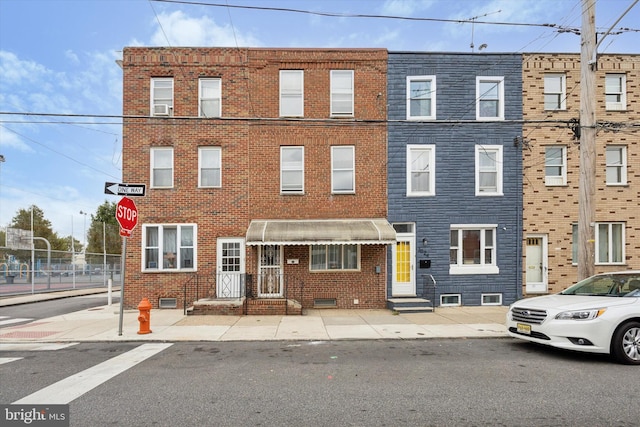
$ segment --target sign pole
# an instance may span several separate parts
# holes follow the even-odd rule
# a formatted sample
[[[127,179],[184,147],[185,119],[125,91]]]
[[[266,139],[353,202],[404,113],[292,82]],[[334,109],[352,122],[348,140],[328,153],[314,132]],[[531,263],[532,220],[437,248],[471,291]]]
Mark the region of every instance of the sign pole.
[[[122,242],[121,269],[121,280],[120,301],[119,320],[119,324],[118,335],[122,337],[123,329],[123,311],[124,301],[125,279],[125,271],[126,261],[125,263],[126,255],[127,237],[123,235]]]

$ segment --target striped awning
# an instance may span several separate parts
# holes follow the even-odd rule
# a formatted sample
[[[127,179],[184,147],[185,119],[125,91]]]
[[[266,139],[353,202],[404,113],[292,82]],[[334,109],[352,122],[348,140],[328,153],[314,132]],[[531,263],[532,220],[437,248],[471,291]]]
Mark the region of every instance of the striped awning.
[[[396,242],[396,232],[386,219],[339,219],[337,220],[255,220],[250,223],[246,236],[246,245],[253,245],[344,245],[348,244],[369,245],[392,244]]]

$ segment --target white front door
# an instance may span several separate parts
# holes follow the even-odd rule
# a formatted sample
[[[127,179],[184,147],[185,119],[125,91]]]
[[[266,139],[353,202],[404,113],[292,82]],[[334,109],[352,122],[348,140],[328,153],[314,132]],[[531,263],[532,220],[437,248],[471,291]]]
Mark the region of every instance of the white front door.
[[[217,244],[217,264],[216,287],[216,294],[217,298],[240,298],[243,294],[243,283],[245,271],[245,243],[243,238],[220,238]]]
[[[278,245],[267,245],[259,247],[259,263],[258,290],[258,296],[264,298],[283,297],[283,276],[282,272],[283,268],[282,262],[283,254],[283,247]]]
[[[412,225],[408,228],[402,227],[398,228],[394,223],[397,233],[397,240],[392,250],[393,279],[392,280],[392,296],[416,296],[415,269],[415,235],[413,232],[412,224],[400,224],[400,226]],[[402,231],[412,231],[410,232],[399,232]]]
[[[537,293],[548,293],[547,266],[547,235],[529,235],[526,239],[526,271],[525,275],[526,285],[526,294]]]

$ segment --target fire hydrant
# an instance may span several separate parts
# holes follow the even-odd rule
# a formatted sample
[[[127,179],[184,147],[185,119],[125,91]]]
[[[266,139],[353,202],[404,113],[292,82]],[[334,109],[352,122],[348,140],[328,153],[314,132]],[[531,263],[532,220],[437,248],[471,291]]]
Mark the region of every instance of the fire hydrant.
[[[147,334],[152,332],[150,329],[150,312],[152,307],[151,304],[147,298],[143,298],[138,306],[139,312],[138,320],[140,324],[138,334]]]

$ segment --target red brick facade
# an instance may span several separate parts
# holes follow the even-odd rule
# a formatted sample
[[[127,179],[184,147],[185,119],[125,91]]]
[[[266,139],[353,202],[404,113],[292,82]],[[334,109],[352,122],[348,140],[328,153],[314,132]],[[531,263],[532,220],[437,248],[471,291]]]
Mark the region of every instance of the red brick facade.
[[[125,305],[131,309],[145,296],[157,307],[159,298],[176,298],[181,308],[186,288],[188,305],[196,298],[194,291],[197,281],[198,297],[215,297],[215,274],[217,270],[217,241],[221,238],[243,238],[252,219],[314,219],[387,218],[386,75],[387,52],[382,49],[244,49],[222,48],[159,48],[131,47],[124,50],[122,65],[124,74],[123,95],[123,182],[147,184],[147,196],[136,199],[139,212],[139,225],[127,242],[125,289]],[[283,246],[283,273],[302,287],[302,307],[312,307],[316,299],[334,299],[340,308],[379,308],[385,306],[387,246],[383,245],[361,245],[359,271],[310,272],[310,245]],[[195,224],[195,269],[154,271],[145,268],[142,227],[151,224]],[[297,119],[279,118],[279,70],[304,70],[304,117]],[[304,146],[304,194],[282,194],[280,190],[280,146]],[[335,194],[331,188],[331,146],[353,145],[355,154],[355,193]],[[354,70],[353,118],[332,118],[330,112],[330,70]],[[218,188],[198,187],[198,147],[220,147],[222,185]],[[221,118],[198,118],[199,78],[219,78],[221,82]],[[173,148],[173,187],[153,188],[151,184],[151,148],[168,147]],[[173,79],[173,108],[171,117],[151,117],[151,79],[168,76]],[[245,265],[247,274],[256,274],[258,249],[247,245]],[[287,259],[300,260],[296,265],[285,264]]]

